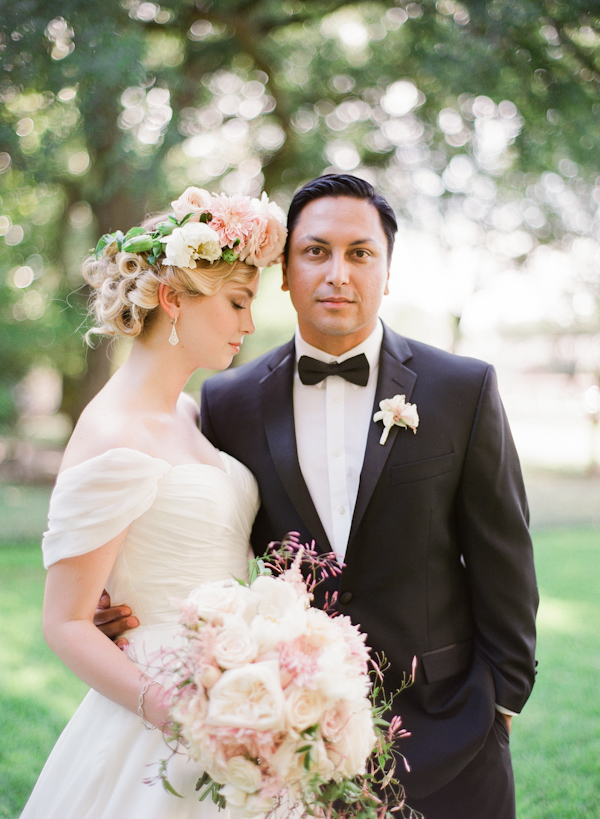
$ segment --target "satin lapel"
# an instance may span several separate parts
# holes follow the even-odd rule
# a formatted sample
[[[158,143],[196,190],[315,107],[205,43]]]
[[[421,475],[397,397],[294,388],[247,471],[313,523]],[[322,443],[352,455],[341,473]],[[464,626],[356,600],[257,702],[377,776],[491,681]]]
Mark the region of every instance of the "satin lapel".
[[[407,341],[385,329],[380,359],[378,380],[375,398],[371,416],[379,409],[379,402],[398,394],[405,395],[405,399],[409,403],[417,378],[416,374],[402,363],[412,356]],[[399,426],[393,426],[384,445],[379,444],[384,424],[371,421],[369,430],[356,503],[349,539],[349,551],[354,536],[360,524],[393,446],[399,430]]]
[[[282,357],[273,362],[271,372],[264,377],[260,383],[263,422],[270,452],[277,473],[293,505],[320,549],[326,553],[332,550],[303,477],[298,461],[294,423],[293,403],[294,345],[292,341],[283,351]]]

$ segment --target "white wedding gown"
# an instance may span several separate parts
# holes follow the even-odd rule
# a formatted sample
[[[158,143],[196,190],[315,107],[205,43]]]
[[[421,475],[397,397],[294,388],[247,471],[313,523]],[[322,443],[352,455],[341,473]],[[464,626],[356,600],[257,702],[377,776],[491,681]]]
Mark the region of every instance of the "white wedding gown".
[[[155,659],[160,647],[171,645],[178,630],[179,603],[194,588],[204,582],[233,577],[246,578],[250,530],[258,507],[258,486],[246,467],[222,452],[225,471],[211,465],[189,464],[176,466],[134,450],[119,447],[60,473],[50,504],[49,529],[42,542],[45,566],[62,558],[82,554],[99,547],[130,526],[106,587],[114,602],[129,605],[141,624],[128,635],[134,661],[144,667],[144,658]],[[58,740],[22,813],[22,819],[214,819],[226,819],[228,812],[219,812],[209,798],[200,803],[193,787],[202,771],[182,753],[169,762],[169,781],[186,798],[180,799],[164,790],[161,783],[150,786],[142,781],[157,774],[159,761],[170,755],[160,730],[145,730],[139,717],[91,689]]]

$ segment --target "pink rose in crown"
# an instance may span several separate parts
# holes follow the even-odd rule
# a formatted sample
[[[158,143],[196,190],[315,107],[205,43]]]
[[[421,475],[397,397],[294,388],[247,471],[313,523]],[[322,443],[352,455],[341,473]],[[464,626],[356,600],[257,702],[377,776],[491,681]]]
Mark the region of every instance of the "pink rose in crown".
[[[244,249],[240,254],[240,260],[257,267],[265,267],[275,262],[283,251],[287,233],[285,215],[276,203],[269,201],[264,191],[261,200],[254,199],[253,203],[260,218],[256,222],[251,234]]]
[[[200,215],[206,212],[210,212],[211,194],[206,190],[191,186],[184,191],[179,198],[171,203],[174,214],[178,221],[190,213],[193,214],[189,221],[199,221]]]
[[[244,249],[250,236],[257,222],[257,215],[252,201],[249,197],[239,194],[228,196],[218,194],[212,197],[210,208],[212,219],[208,224],[219,235],[222,247],[234,248],[239,253]],[[259,221],[264,221],[267,217],[262,217]]]

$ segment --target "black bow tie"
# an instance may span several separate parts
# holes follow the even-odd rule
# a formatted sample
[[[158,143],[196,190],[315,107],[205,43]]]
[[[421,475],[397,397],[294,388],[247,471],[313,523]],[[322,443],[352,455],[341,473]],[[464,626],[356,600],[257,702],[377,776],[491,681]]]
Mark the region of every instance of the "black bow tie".
[[[339,376],[354,384],[365,387],[369,378],[369,365],[366,355],[362,353],[339,363],[335,362],[329,364],[305,355],[301,356],[298,362],[298,371],[301,382],[306,385],[314,385],[319,383],[329,376]]]

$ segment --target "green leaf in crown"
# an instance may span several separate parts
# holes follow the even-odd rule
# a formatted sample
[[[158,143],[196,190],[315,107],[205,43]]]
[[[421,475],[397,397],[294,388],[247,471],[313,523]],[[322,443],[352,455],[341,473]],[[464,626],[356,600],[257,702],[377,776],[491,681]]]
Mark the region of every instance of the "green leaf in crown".
[[[130,238],[126,238],[122,246],[123,251],[133,253],[141,253],[149,251],[153,249],[153,240],[151,235],[143,232],[142,234],[136,235]]]
[[[95,251],[95,258],[98,260],[104,251],[108,246],[114,242],[116,236],[107,233],[100,237],[96,246]]]
[[[225,262],[230,263],[235,262],[238,258],[238,254],[234,252],[231,248],[225,248],[222,252],[222,258]]]

